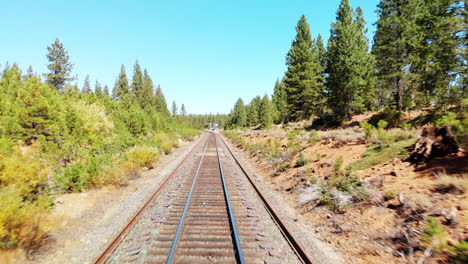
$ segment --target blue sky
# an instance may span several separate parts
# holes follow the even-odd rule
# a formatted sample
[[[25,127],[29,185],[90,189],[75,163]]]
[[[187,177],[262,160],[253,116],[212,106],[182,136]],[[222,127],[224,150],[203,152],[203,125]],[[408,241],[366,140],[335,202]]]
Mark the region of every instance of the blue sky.
[[[73,74],[78,75],[78,83],[81,88],[85,76],[89,73],[93,86],[96,79],[112,88],[121,65],[125,65],[128,75],[132,75],[134,61],[138,59],[142,67],[147,69],[156,84],[160,84],[170,105],[174,99],[179,106],[184,103],[189,113],[228,113],[239,96],[247,102],[257,95],[271,94],[276,79],[282,77],[285,70],[285,56],[295,35],[295,26],[301,14],[306,14],[314,39],[320,32],[326,41],[329,35],[330,23],[334,22],[340,0],[285,0],[281,1],[265,0],[223,0],[110,1],[106,0],[94,1],[36,1],[2,1],[1,5],[0,26],[0,63],[3,67],[6,61],[18,63],[24,71],[31,64],[37,73],[46,72],[46,48],[58,37],[68,50],[74,66]],[[372,24],[376,21],[375,10],[379,0],[350,0],[351,6],[362,6],[369,30],[368,37],[372,38],[375,28]]]

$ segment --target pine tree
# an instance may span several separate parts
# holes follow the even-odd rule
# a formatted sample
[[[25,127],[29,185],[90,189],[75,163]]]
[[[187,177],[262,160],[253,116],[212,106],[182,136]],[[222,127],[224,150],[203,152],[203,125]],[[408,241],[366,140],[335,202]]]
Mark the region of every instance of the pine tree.
[[[114,99],[120,100],[124,98],[125,96],[129,94],[129,86],[128,82],[124,65],[121,65],[121,70],[118,77],[113,90],[113,95]]]
[[[131,90],[134,93],[132,94],[138,98],[143,88],[143,75],[138,60],[137,60],[134,65],[134,68],[132,81]]]
[[[34,71],[31,65],[28,67],[28,68],[26,76],[27,79],[34,77],[35,75]]]
[[[268,95],[266,94],[265,94],[261,101],[259,108],[259,112],[260,124],[262,128],[269,128],[273,123],[273,109]]]
[[[375,88],[375,58],[369,51],[369,41],[366,36],[367,30],[365,26],[365,22],[362,9],[358,6],[356,9],[356,15],[355,22],[358,28],[357,44],[355,54],[359,61],[357,82],[359,83],[359,87],[355,100],[352,105],[353,113],[374,109],[377,104],[376,96],[377,92]]]
[[[47,66],[50,72],[47,74],[45,74],[46,79],[46,83],[58,89],[59,91],[63,89],[67,81],[75,79],[69,76],[74,65],[70,61],[68,51],[64,48],[58,37],[52,45],[47,47],[48,51],[47,58],[49,62]]]
[[[177,115],[178,111],[178,109],[175,101],[173,101],[172,106],[172,116],[175,117]]]
[[[142,88],[137,94],[137,99],[141,107],[144,108],[150,105],[153,100],[153,92],[154,86],[153,88],[153,83],[146,69],[144,71]]]
[[[94,90],[96,95],[100,97],[100,95],[101,97],[103,93],[101,84],[96,80],[95,86],[95,90]]]
[[[320,64],[322,66],[322,70],[326,68],[326,51],[321,34],[318,34],[316,41],[316,46]]]
[[[363,110],[363,100],[362,96],[369,92],[369,86],[367,79],[372,71],[373,60],[368,51],[367,40],[364,34],[364,23],[360,9],[358,9],[358,14],[355,18],[354,12],[350,6],[348,0],[342,0],[337,11],[336,23],[332,23],[331,34],[328,43],[327,54],[326,73],[328,74],[326,84],[329,96],[329,104],[333,111],[334,115],[334,121],[340,123],[350,118],[352,113]]]
[[[313,113],[317,112],[319,98],[323,96],[322,68],[321,68],[317,49],[314,47],[308,23],[305,16],[302,15],[296,26],[296,36],[286,57],[286,64],[288,67],[284,81],[286,89],[288,103],[289,121],[306,119]]]
[[[84,81],[83,87],[82,89],[82,93],[84,94],[88,94],[92,93],[90,82],[90,80],[89,75],[87,75]]]
[[[423,4],[418,13],[416,19],[422,35],[418,47],[418,55],[420,63],[412,68],[414,72],[417,72],[420,78],[419,83],[420,98],[426,99],[422,102],[425,106],[433,102],[440,106],[460,100],[460,95],[457,89],[451,89],[455,82],[460,75],[459,71],[460,59],[459,48],[461,48],[458,38],[459,33],[463,30],[462,16],[457,15],[457,10],[460,1],[454,0],[424,0]],[[466,23],[464,31],[466,32]]]
[[[246,125],[253,126],[259,125],[260,123],[260,118],[259,113],[260,105],[262,100],[260,96],[255,96],[246,108],[247,114],[247,121]]]
[[[247,126],[247,116],[245,104],[241,98],[239,98],[236,102],[233,109],[230,114],[228,122],[226,123],[226,127],[229,128],[243,127]]]
[[[272,97],[272,103],[274,107],[275,115],[274,121],[278,124],[287,122],[287,101],[285,89],[284,84],[285,83],[281,82],[277,79],[274,89],[274,93]]]
[[[162,89],[159,84],[158,87],[156,90],[155,94],[155,98],[156,102],[155,103],[156,111],[162,113],[163,115],[170,116],[170,112],[169,112],[166,100],[163,93]]]
[[[181,116],[184,116],[184,118],[187,114],[186,109],[184,104],[182,104],[181,107]]]
[[[379,92],[379,97],[380,105],[385,105],[389,101],[393,101],[399,111],[404,109],[404,100],[409,101],[412,95],[411,83],[412,79],[419,79],[411,71],[411,66],[418,65],[418,56],[415,56],[415,49],[418,45],[421,29],[417,27],[416,20],[416,16],[419,0],[381,0],[378,6],[377,13],[379,17],[377,23],[377,29],[374,38],[374,43],[372,51],[376,58],[376,69]],[[396,99],[391,100],[391,96]]]
[[[103,92],[105,95],[110,96],[108,85],[106,84],[104,87]]]

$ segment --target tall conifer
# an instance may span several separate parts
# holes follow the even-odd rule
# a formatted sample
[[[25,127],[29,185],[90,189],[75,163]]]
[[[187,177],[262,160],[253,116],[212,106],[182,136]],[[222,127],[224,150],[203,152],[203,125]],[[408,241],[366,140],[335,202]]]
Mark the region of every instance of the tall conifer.
[[[129,94],[129,85],[124,65],[122,63],[120,72],[113,90],[113,97],[118,100],[120,100],[124,98],[125,96]]]
[[[68,52],[58,38],[52,44],[52,45],[47,47],[48,51],[47,58],[49,62],[47,66],[50,72],[45,75],[46,79],[46,83],[56,88],[61,91],[65,86],[66,82],[74,79],[70,75],[73,65],[70,61],[70,56],[69,58]]]
[[[418,11],[420,0],[381,0],[378,6],[377,13],[379,17],[377,23],[377,29],[374,38],[374,43],[372,51],[376,58],[376,71],[381,105],[385,105],[393,101],[398,110],[403,110],[405,100],[409,102],[415,87],[412,87],[412,80],[418,79],[411,67],[419,64],[418,57],[415,52],[421,35],[421,29],[417,26],[416,14]]]
[[[84,81],[83,87],[82,89],[82,93],[84,94],[88,94],[92,93],[90,82],[90,80],[89,75],[87,75]]]
[[[313,42],[306,16],[302,15],[296,26],[296,36],[286,57],[286,63],[288,67],[286,72],[284,81],[286,89],[289,115],[288,120],[293,121],[308,118],[311,114],[317,111],[317,103],[323,95],[322,70],[318,56],[318,52],[314,48]]]
[[[274,92],[272,98],[272,103],[275,109],[275,116],[274,120],[276,124],[285,123],[287,120],[287,101],[284,83],[278,79],[277,78],[274,88]]]
[[[329,95],[329,104],[333,111],[335,117],[335,121],[341,122],[350,118],[352,113],[363,110],[363,97],[368,91],[369,86],[367,80],[372,69],[372,57],[368,51],[367,40],[364,34],[364,23],[360,9],[358,9],[358,16],[355,17],[354,12],[350,6],[348,0],[342,0],[337,11],[336,22],[332,24],[331,34],[328,43],[327,54],[326,73],[328,74],[326,84]]]

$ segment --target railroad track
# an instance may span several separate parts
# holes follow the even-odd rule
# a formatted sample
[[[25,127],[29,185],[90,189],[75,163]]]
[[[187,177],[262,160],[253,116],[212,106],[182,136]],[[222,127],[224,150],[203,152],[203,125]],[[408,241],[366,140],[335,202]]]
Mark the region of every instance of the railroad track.
[[[94,263],[102,263],[312,263],[310,258],[288,230],[283,222],[259,191],[222,138],[215,133],[207,133],[185,158],[126,227]]]

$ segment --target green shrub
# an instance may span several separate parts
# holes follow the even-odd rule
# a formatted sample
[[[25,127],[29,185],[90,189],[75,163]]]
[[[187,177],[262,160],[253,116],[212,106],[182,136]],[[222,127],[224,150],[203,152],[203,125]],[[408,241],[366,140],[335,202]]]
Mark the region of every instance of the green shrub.
[[[464,263],[468,263],[468,241],[464,240],[466,241],[461,241],[456,244],[455,245],[448,248],[450,256],[450,259],[451,263],[460,264]]]
[[[442,228],[442,224],[434,217],[428,216],[425,224],[423,225],[425,226],[423,234],[421,236],[421,240],[426,247],[431,249],[436,252],[440,253],[442,248],[446,247],[447,243],[446,238],[447,232]]]
[[[278,170],[278,171],[283,172],[287,170],[292,167],[292,166],[291,162],[285,162],[281,164]]]
[[[351,164],[347,168],[347,170],[363,170],[371,167],[375,165],[379,164],[398,158],[402,160],[408,158],[409,152],[406,148],[415,143],[413,139],[409,139],[388,144],[384,145],[377,145],[369,146],[368,150],[363,154],[361,159]]]
[[[23,199],[34,200],[38,193],[42,193],[47,188],[47,176],[50,171],[47,161],[42,159],[41,154],[41,146],[38,142],[30,146],[16,146],[11,150],[14,152],[9,155],[0,155],[0,186],[15,186],[15,189]]]
[[[441,126],[451,126],[452,130],[457,134],[461,134],[466,132],[467,130],[468,124],[468,120],[465,118],[458,118],[456,114],[452,112],[448,112],[447,114],[441,117],[435,122],[436,126],[440,127]]]
[[[315,144],[315,143],[320,141],[321,138],[319,134],[316,130],[311,130],[309,134],[309,141],[310,143]]]
[[[152,167],[152,163],[153,163],[159,159],[159,151],[158,149],[154,147],[142,146],[135,146],[127,151],[125,154],[125,159],[130,162],[134,163],[136,166],[141,167],[145,166],[146,167]]]
[[[387,108],[382,111],[374,115],[370,118],[368,123],[376,127],[378,127],[378,123],[383,120],[383,121],[387,122],[389,128],[394,128],[399,126],[402,122],[404,117],[403,113],[393,108]]]
[[[384,200],[387,201],[394,199],[397,195],[398,194],[397,191],[393,190],[389,190],[385,192],[383,196]]]
[[[40,246],[45,242],[44,239],[47,234],[50,230],[50,223],[47,218],[50,208],[51,201],[48,197],[43,195],[38,197],[35,201],[25,201],[23,198],[15,188],[10,186],[11,187],[0,187],[0,248],[11,248],[19,245],[27,250]]]
[[[343,165],[344,161],[343,156],[340,156],[336,161],[333,166],[334,168],[335,174],[339,175],[344,174]]]
[[[302,152],[298,158],[297,158],[296,162],[296,166],[301,167],[305,165],[310,161],[304,157],[306,156],[302,155],[304,154]]]

